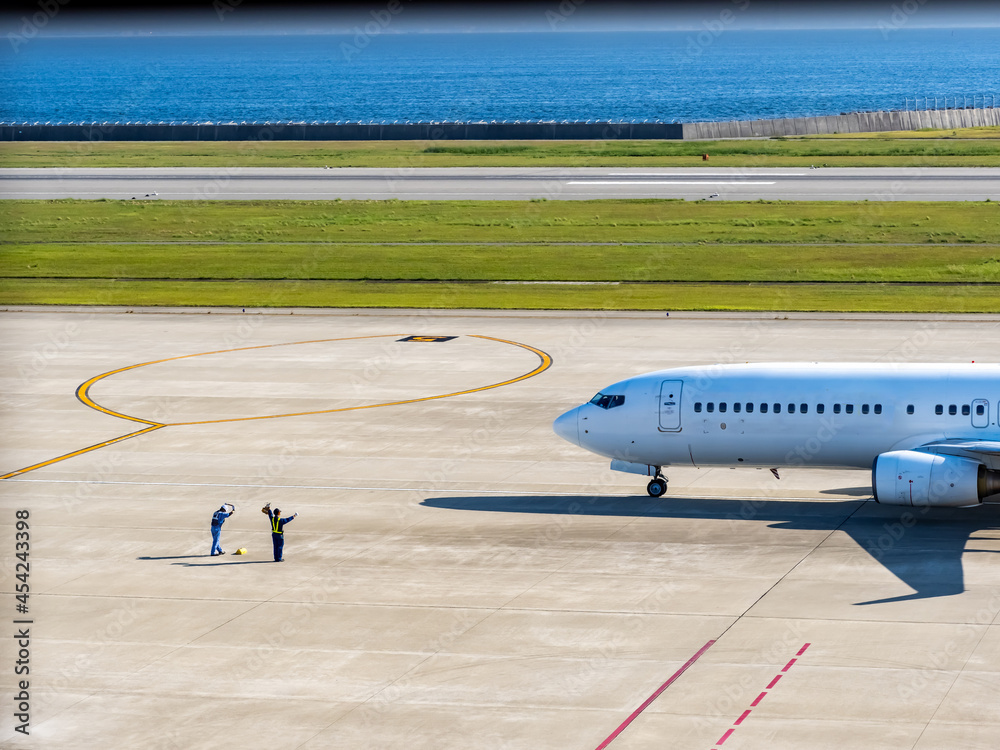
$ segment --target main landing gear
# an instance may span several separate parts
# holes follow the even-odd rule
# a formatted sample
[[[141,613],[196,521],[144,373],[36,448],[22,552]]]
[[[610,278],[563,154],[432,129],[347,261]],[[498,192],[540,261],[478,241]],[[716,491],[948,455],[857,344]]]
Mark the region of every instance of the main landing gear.
[[[667,491],[667,479],[661,474],[657,472],[657,476],[648,483],[647,488],[647,493],[654,498],[662,496]]]

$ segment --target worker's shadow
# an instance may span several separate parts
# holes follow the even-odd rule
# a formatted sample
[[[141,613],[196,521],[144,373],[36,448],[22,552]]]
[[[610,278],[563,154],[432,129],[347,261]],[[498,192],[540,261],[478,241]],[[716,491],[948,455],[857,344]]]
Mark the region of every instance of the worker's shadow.
[[[190,562],[175,562],[170,564],[193,567],[217,566],[222,565],[238,565],[264,563],[273,562],[269,560],[244,560],[240,559],[232,560],[216,560],[209,562],[198,563]],[[137,560],[150,561],[177,560],[184,560],[199,559],[209,557],[217,558],[221,556],[201,555],[180,555],[176,556],[142,556],[137,558]]]
[[[171,563],[172,565],[176,565],[188,567],[201,567],[222,566],[272,563],[272,560],[233,560],[230,561],[198,563],[180,562]]]

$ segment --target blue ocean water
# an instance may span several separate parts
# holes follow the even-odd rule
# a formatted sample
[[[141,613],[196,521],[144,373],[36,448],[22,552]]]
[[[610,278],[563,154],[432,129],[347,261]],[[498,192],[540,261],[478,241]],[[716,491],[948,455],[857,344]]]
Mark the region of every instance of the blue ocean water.
[[[345,36],[201,36],[36,38],[0,53],[0,121],[371,121],[565,119],[696,121],[801,116],[911,107],[916,97],[962,105],[964,96],[1000,100],[1000,29],[900,29],[888,32],[873,30],[676,32],[445,34],[384,34],[361,39]]]

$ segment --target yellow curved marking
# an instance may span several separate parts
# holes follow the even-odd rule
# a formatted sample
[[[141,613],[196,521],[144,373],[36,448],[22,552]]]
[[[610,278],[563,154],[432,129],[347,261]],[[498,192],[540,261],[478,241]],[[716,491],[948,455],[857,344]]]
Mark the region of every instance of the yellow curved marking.
[[[237,418],[171,423],[165,426],[180,426],[249,421],[343,412],[417,403],[469,394],[492,389],[512,384],[534,376],[549,368],[552,363],[552,359],[547,353],[525,344],[482,335],[469,335],[473,337],[513,345],[535,353],[541,360],[541,364],[529,373],[498,383],[445,394],[381,403],[349,407],[281,414]]]
[[[402,334],[382,334],[377,335],[315,340],[244,347],[212,351],[166,358],[133,365],[121,368],[95,376],[79,386],[76,392],[76,397],[84,404],[98,411],[127,420],[152,425],[163,426],[167,425],[123,414],[104,407],[93,401],[89,395],[90,388],[99,381],[112,375],[155,364],[202,356],[285,346],[290,346],[337,341],[357,340],[361,339],[398,336]]]
[[[535,369],[517,377],[493,384],[451,393],[383,403],[333,409],[253,417],[174,423],[160,423],[120,413],[97,404],[89,395],[90,388],[99,381],[112,375],[150,365],[201,356],[276,347],[398,336],[403,334],[381,334],[375,335],[316,340],[244,347],[225,350],[220,350],[160,359],[121,368],[91,378],[77,388],[76,397],[87,406],[103,413],[149,426],[143,429],[21,469],[0,476],[0,480],[7,479],[134,437],[165,427],[245,421],[350,411],[416,403],[469,394],[497,388],[526,380],[548,369],[552,364],[552,357],[541,350],[526,344],[483,335],[470,335],[470,337],[513,345],[536,354],[542,361]]]
[[[0,480],[7,479],[77,456],[145,433],[160,429],[167,425],[157,424],[153,424],[153,426],[87,447],[43,462],[21,469],[0,476]]]

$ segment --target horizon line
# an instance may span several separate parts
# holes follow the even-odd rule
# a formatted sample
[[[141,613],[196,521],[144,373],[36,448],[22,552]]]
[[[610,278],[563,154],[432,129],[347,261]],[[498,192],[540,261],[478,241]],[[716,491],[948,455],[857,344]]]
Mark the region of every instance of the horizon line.
[[[244,36],[267,37],[304,36],[354,36],[363,27],[357,26],[346,30],[257,30],[253,29],[229,30],[121,31],[42,32],[35,38],[111,38]],[[556,35],[579,34],[608,34],[631,33],[639,34],[704,32],[706,28],[699,26],[674,28],[626,28],[605,30],[594,29],[412,29],[399,31],[386,29],[380,32],[379,36],[520,34],[549,34]],[[839,26],[782,26],[726,29],[726,33],[734,32],[835,31],[883,31],[887,28],[894,31],[953,30],[983,30],[1000,29],[999,22],[994,24],[915,25],[904,28],[896,28],[889,25]]]

